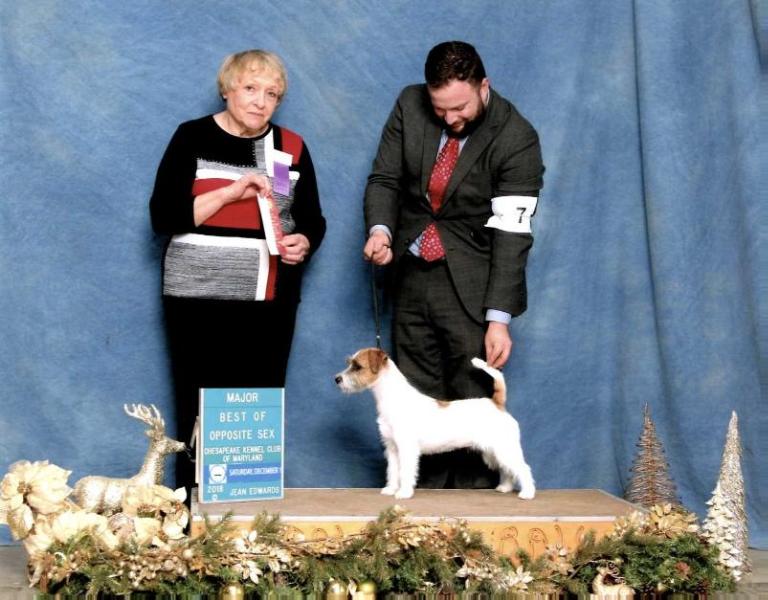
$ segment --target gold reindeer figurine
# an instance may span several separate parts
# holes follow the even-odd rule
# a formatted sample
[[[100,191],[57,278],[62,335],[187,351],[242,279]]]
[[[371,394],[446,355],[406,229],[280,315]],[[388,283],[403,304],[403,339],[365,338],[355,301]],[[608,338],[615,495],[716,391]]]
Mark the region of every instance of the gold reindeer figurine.
[[[150,405],[151,409],[142,404],[131,404],[130,410],[127,404],[123,406],[126,414],[150,426],[145,433],[150,439],[150,444],[140,471],[132,478],[113,478],[101,476],[87,476],[77,481],[74,488],[73,498],[77,504],[85,510],[109,515],[119,511],[121,507],[123,495],[127,487],[134,485],[148,485],[161,484],[163,480],[165,456],[185,449],[185,445],[181,442],[168,438],[165,434],[165,423],[159,411],[154,405]]]

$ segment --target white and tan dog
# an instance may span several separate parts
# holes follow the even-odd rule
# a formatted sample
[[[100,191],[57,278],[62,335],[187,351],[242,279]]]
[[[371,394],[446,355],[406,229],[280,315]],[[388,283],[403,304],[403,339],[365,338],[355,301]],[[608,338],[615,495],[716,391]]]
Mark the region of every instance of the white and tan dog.
[[[379,430],[384,444],[387,461],[387,483],[380,493],[401,498],[412,498],[417,479],[419,456],[464,448],[479,450],[489,467],[500,470],[501,477],[497,492],[511,492],[516,482],[520,485],[519,498],[532,499],[535,495],[535,486],[530,467],[524,460],[518,423],[505,409],[506,387],[502,373],[476,357],[472,361],[473,365],[489,374],[494,379],[494,393],[492,398],[478,398],[449,401],[436,400],[419,392],[412,386],[385,352],[374,347],[359,351],[347,361],[348,367],[334,378],[341,391],[351,393],[371,389],[377,405]]]

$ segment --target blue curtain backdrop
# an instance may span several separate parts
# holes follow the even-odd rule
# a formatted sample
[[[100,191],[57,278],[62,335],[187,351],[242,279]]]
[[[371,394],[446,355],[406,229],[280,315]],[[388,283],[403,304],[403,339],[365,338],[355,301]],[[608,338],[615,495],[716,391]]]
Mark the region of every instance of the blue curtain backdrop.
[[[739,414],[751,543],[768,547],[768,412],[765,404],[766,266],[760,244],[765,234],[765,132],[758,114],[762,72],[758,7],[747,0],[680,2],[641,0],[298,2],[131,0],[0,2],[0,173],[4,187],[0,209],[0,375],[3,390],[0,423],[0,475],[15,461],[48,459],[73,471],[70,483],[87,474],[133,475],[147,447],[141,425],[122,414],[122,403],[155,403],[172,423],[171,392],[159,292],[162,241],[151,232],[147,204],[158,161],[177,123],[220,110],[214,76],[224,55],[258,46],[279,52],[289,68],[289,92],[275,120],[303,134],[313,155],[330,230],[308,273],[287,386],[287,485],[293,487],[361,487],[382,485],[384,464],[369,396],[342,397],[332,381],[348,354],[375,341],[367,265],[362,260],[362,193],[382,126],[401,87],[420,80],[427,49],[445,39],[464,39],[478,46],[495,88],[514,103],[540,132],[547,170],[529,266],[530,310],[512,323],[515,351],[506,371],[511,390],[510,408],[521,423],[525,448],[541,488],[600,488],[621,495],[626,486],[647,402],[683,502],[702,517],[715,484],[731,410]],[[262,339],[242,339],[243,352]]]

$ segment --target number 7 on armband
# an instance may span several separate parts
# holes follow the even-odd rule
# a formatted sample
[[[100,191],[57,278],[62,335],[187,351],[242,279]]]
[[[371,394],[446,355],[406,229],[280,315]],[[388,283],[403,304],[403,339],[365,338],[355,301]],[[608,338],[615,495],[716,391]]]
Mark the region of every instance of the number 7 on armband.
[[[484,226],[498,229],[503,231],[515,233],[531,233],[531,219],[536,210],[538,199],[534,196],[501,196],[492,199],[492,208],[493,214]]]

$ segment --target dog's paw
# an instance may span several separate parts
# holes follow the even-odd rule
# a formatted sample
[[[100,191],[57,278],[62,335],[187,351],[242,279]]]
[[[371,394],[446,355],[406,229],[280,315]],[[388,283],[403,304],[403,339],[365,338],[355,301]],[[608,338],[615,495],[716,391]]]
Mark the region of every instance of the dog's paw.
[[[477,357],[475,357],[471,359],[471,363],[475,368],[482,369],[486,367],[487,367],[487,362]]]
[[[535,498],[535,488],[522,488],[518,494],[519,499],[529,500]]]
[[[497,492],[504,493],[508,493],[512,491],[513,487],[514,486],[510,483],[501,483],[495,488]]]
[[[400,488],[395,494],[395,498],[400,499],[405,499],[413,497],[414,493],[414,488]]]
[[[387,487],[382,488],[380,492],[383,496],[384,495],[392,496],[396,494],[396,488],[387,486]]]

